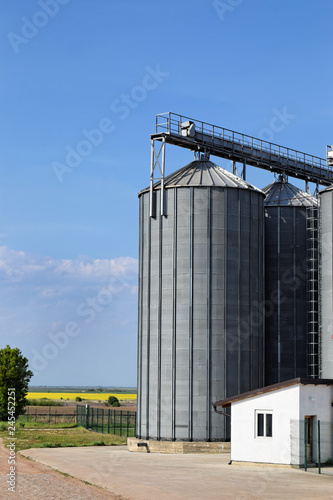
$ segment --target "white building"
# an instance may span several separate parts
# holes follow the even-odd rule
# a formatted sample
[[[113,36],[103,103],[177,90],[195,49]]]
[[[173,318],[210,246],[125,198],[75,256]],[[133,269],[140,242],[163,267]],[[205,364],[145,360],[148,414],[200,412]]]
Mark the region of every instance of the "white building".
[[[305,379],[297,378],[255,390],[213,403],[215,411],[220,412],[225,415],[231,412],[231,461],[299,465],[304,463],[304,451],[306,442],[307,462],[318,462],[318,419],[321,423],[321,463],[333,458],[333,379]],[[306,441],[303,437],[306,429]],[[227,415],[220,418],[229,418]]]

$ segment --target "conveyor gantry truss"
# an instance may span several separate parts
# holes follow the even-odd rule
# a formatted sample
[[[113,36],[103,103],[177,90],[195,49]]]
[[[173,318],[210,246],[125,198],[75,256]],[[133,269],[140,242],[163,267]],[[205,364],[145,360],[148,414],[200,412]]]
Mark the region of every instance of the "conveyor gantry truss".
[[[171,144],[194,151],[198,155],[204,155],[207,159],[210,154],[219,157],[228,159],[233,162],[233,173],[238,174],[236,164],[242,164],[241,176],[245,179],[246,175],[246,165],[257,167],[276,173],[282,174],[304,180],[307,188],[308,182],[316,183],[317,191],[319,184],[329,187],[333,182],[333,162],[289,148],[260,139],[174,113],[169,112],[156,115],[156,132],[151,135],[151,170],[150,174],[151,216],[153,204],[153,187],[155,179],[161,181],[161,215],[164,215],[164,198],[165,148],[166,143]],[[157,166],[161,176],[155,177],[155,170]]]

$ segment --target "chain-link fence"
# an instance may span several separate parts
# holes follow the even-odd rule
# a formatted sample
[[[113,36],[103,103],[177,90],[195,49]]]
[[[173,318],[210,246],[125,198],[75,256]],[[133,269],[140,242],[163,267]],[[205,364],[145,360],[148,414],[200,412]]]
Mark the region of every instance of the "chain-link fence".
[[[319,420],[313,417],[308,417],[303,420],[291,420],[291,424],[290,428],[291,432],[291,463],[303,467],[306,471],[308,467],[318,467],[319,474],[322,467],[333,466],[333,423]]]
[[[111,434],[128,437],[135,437],[136,421],[136,411],[128,411],[90,407],[89,405],[77,405],[77,424],[93,431],[98,432]]]

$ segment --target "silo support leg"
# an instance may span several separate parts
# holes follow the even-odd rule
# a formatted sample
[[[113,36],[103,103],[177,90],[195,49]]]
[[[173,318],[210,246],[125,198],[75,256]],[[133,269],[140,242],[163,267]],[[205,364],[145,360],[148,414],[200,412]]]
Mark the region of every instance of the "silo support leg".
[[[153,189],[154,181],[159,180],[161,181],[161,215],[164,215],[164,183],[165,161],[165,140],[166,139],[162,138],[162,143],[159,148],[155,148],[155,140],[151,139],[151,158],[150,181],[150,217],[154,217],[153,200]],[[154,175],[156,167],[158,167],[160,173],[160,177],[155,177]]]

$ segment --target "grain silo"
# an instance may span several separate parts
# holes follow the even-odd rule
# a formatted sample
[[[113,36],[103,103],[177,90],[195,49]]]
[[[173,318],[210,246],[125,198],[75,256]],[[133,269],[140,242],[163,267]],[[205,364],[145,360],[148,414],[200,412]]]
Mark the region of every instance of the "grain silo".
[[[320,192],[320,224],[321,228],[320,235],[321,265],[320,279],[321,285],[320,301],[321,305],[321,378],[325,378],[333,379],[333,249],[333,229],[332,225],[333,217],[333,187],[330,187]]]
[[[262,189],[266,195],[264,204],[265,208],[265,386],[297,377],[318,377],[318,259],[317,224],[317,200],[313,196],[302,191],[288,182],[284,176],[279,176],[279,180]]]
[[[150,193],[148,188],[139,193],[140,211],[138,354],[138,388],[137,437],[142,439],[198,441],[218,441],[228,439],[229,419],[223,419],[212,410],[211,401],[263,386],[263,213],[263,193],[246,182],[207,160],[196,160],[164,179],[164,216],[159,213],[161,188],[159,183],[154,184],[152,217],[150,213]]]

